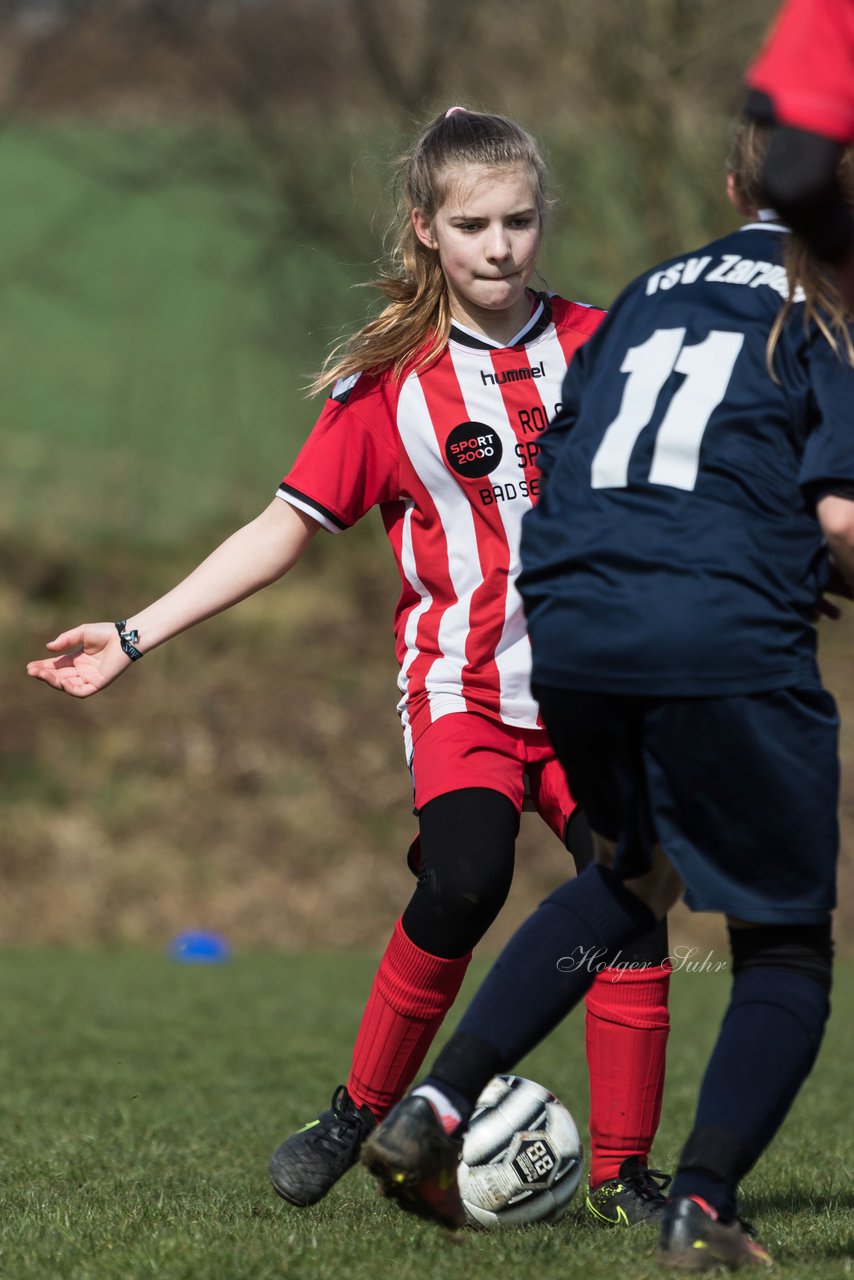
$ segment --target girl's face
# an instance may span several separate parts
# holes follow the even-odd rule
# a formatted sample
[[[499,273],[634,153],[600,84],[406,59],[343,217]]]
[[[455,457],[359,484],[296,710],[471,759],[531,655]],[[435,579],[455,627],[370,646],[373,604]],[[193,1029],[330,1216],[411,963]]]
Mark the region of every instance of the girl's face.
[[[497,341],[510,341],[523,327],[531,311],[526,289],[535,268],[542,235],[541,221],[536,204],[534,178],[525,166],[502,167],[470,166],[449,177],[446,196],[431,222],[426,219],[419,208],[412,211],[414,231],[423,245],[437,251],[448,286],[453,317],[462,324]]]

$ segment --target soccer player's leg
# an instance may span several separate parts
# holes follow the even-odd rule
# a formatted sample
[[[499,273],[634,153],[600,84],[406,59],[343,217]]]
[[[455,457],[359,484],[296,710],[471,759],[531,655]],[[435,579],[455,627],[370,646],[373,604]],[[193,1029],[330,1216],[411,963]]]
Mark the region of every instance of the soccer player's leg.
[[[661,868],[650,866],[651,851],[642,838],[639,849],[632,845],[638,833],[632,829],[628,867],[635,872],[634,884],[655,904],[655,910],[623,884],[619,872],[595,865],[553,893],[517,932],[488,975],[453,1036],[438,1057],[426,1081],[396,1108],[365,1145],[363,1158],[371,1169],[372,1153],[383,1146],[387,1124],[394,1126],[414,1099],[423,1098],[433,1107],[432,1133],[440,1128],[455,1139],[461,1135],[484,1085],[497,1072],[509,1070],[559,1023],[565,1014],[582,999],[594,979],[588,958],[616,948],[652,927],[657,915],[665,915],[679,891],[667,865],[662,883],[670,882],[664,891],[658,889]],[[413,1195],[398,1197],[403,1207],[411,1210],[418,1191],[418,1174],[433,1175],[435,1150],[422,1126],[423,1146],[419,1152],[417,1139],[405,1173]],[[592,724],[598,723],[602,708],[584,700],[583,714],[592,713]],[[454,1224],[432,1205],[430,1215]],[[385,1187],[389,1183],[388,1170],[379,1174]]]
[[[362,1159],[380,1182],[382,1193],[397,1200],[411,1212],[455,1226],[462,1224],[462,1210],[455,1179],[461,1141],[448,1136],[425,1101],[397,1100],[413,1080],[453,998],[443,989],[421,989],[422,1007],[429,996],[438,1014],[417,1023],[412,970],[401,968],[397,1004],[396,1022],[392,1016],[388,986],[382,995],[384,1035],[373,1034],[374,1055],[365,1040],[379,1012],[376,985],[360,1032],[348,1087],[359,1097],[369,1099],[381,1115],[393,1107],[387,1119],[365,1144]],[[401,925],[413,948],[420,943],[425,964],[458,965],[460,982],[475,945],[497,915],[506,898],[512,879],[521,794],[514,800],[489,788],[463,788],[430,800],[421,811],[421,861],[418,890],[403,915]],[[409,1046],[403,1046],[404,1020],[421,1031]]]
[[[733,963],[733,989],[722,1029],[704,1077],[693,1130],[680,1158],[658,1248],[658,1259],[671,1266],[768,1265],[770,1257],[737,1218],[736,1187],[771,1141],[815,1062],[829,1010],[832,950],[829,920],[819,925],[768,925],[732,928],[730,934]]]
[[[602,964],[586,997],[585,1037],[590,1089],[590,1134],[589,1185],[585,1206],[595,1221],[608,1227],[659,1222],[667,1202],[663,1191],[671,1179],[648,1163],[661,1115],[669,1025],[668,994],[671,970],[666,919],[660,921],[648,932],[625,946],[610,964]],[[596,851],[586,817],[572,799],[561,764],[554,757],[532,776],[532,788],[541,814],[556,831],[561,831],[579,872],[594,861]],[[560,712],[561,694],[553,690],[544,693],[547,719],[556,718],[565,752],[565,721]],[[597,842],[599,860],[611,866],[615,847],[599,838]]]
[[[352,1063],[346,1085],[338,1088],[331,1108],[279,1146],[270,1161],[269,1172],[274,1188],[287,1202],[303,1208],[321,1199],[357,1161],[364,1139],[412,1083],[460,987],[474,947],[501,909],[511,885],[522,795],[521,768],[513,752],[504,755],[500,727],[493,728],[479,717],[457,714],[437,723],[418,741],[416,799],[419,804],[420,833],[416,891],[396,927],[374,979],[355,1042]],[[469,781],[491,783],[483,787],[461,785]],[[486,737],[490,750],[479,749]],[[442,794],[442,786],[458,786]]]
[[[437,1058],[426,1080],[396,1107],[365,1143],[362,1157],[369,1170],[379,1177],[383,1190],[397,1199],[403,1208],[454,1226],[456,1201],[437,1198],[449,1188],[447,1176],[453,1152],[437,1138],[441,1132],[451,1141],[460,1140],[482,1089],[493,1075],[510,1069],[557,1025],[583,997],[594,977],[586,959],[649,928],[654,918],[652,910],[623,885],[615,872],[595,865],[553,893],[517,932],[494,965],[455,1032]],[[395,1152],[405,1147],[405,1160]]]
[[[288,1202],[302,1208],[320,1200],[358,1160],[363,1140],[412,1083],[461,985],[474,947],[496,916],[506,898],[512,878],[518,812],[508,798],[493,791],[467,788],[437,798],[426,805],[421,815],[421,858],[416,891],[394,930],[373,982],[357,1035],[348,1082],[337,1090],[332,1107],[277,1148],[268,1167],[274,1189]]]
[[[702,1084],[693,1130],[680,1157],[659,1245],[659,1260],[673,1266],[765,1264],[767,1255],[738,1223],[738,1183],[761,1156],[784,1120],[817,1055],[828,1013],[831,970],[830,916],[835,900],[838,719],[832,698],[822,689],[806,688],[735,698],[661,702],[648,740],[651,771],[657,775],[657,794],[664,802],[655,817],[688,884],[687,903],[696,910],[721,910],[729,917],[733,980],[730,1002]],[[693,744],[690,754],[676,747],[687,740]]]

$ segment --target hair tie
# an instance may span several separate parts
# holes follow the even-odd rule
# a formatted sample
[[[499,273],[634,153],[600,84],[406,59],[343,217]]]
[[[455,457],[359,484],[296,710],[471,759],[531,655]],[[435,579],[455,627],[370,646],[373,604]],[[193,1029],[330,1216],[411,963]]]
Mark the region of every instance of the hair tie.
[[[452,115],[456,112],[465,112],[466,108],[462,106],[456,105],[448,109],[445,114],[445,118],[446,120]]]

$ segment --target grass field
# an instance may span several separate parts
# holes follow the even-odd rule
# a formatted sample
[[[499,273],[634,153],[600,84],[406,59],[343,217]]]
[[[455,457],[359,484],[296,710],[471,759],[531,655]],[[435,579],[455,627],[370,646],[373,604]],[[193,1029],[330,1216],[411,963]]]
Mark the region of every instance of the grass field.
[[[547,1280],[639,1280],[660,1273],[649,1259],[649,1233],[613,1234],[589,1225],[576,1208],[561,1225],[501,1234],[465,1233],[457,1243],[379,1200],[359,1169],[317,1208],[297,1212],[277,1201],[266,1182],[265,1161],[279,1140],[322,1107],[340,1077],[374,960],[366,953],[249,954],[215,967],[180,965],[153,953],[17,950],[0,953],[2,1089],[0,1274],[19,1280],[271,1280],[278,1277],[385,1277],[484,1280],[521,1275]],[[854,1273],[852,1226],[854,1153],[847,1103],[854,1036],[854,965],[845,961],[837,976],[835,1010],[820,1061],[783,1133],[745,1186],[743,1208],[779,1261],[778,1274],[797,1280],[834,1280]],[[690,1119],[697,1083],[727,990],[726,975],[676,974],[668,1087],[655,1161],[670,1169]],[[552,1086],[586,1125],[586,1086],[578,1014],[525,1064],[526,1073]]]

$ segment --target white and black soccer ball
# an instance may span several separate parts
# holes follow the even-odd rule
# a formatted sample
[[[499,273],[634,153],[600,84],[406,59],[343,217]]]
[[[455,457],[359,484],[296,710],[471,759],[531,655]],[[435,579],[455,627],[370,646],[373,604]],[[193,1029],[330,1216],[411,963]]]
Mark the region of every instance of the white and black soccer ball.
[[[563,1216],[581,1180],[583,1152],[578,1130],[569,1111],[549,1090],[531,1080],[511,1075],[495,1076],[481,1093],[464,1140],[458,1179],[462,1201],[469,1225],[491,1228],[522,1225],[537,1222],[554,1223]]]

